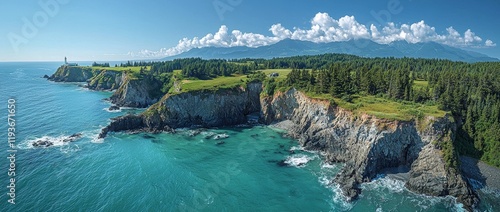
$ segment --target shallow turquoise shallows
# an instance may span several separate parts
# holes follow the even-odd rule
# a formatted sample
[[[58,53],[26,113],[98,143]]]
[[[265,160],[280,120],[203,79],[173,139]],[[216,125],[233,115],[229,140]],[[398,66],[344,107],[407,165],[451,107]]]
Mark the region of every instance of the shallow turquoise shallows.
[[[0,63],[0,117],[3,122],[0,129],[0,211],[454,211],[461,210],[452,198],[434,198],[412,193],[405,189],[403,182],[383,177],[363,185],[363,192],[358,201],[348,203],[344,201],[336,185],[330,183],[338,171],[342,168],[342,164],[323,164],[321,154],[301,150],[295,140],[286,137],[283,132],[263,126],[248,128],[240,127],[202,130],[204,131],[192,137],[193,131],[181,130],[176,134],[161,134],[157,135],[143,134],[113,134],[103,140],[96,140],[97,134],[108,123],[110,118],[129,113],[138,113],[142,110],[126,109],[113,113],[106,110],[111,104],[103,100],[112,93],[89,91],[74,83],[54,83],[41,78],[44,74],[51,75],[60,63]],[[7,101],[10,97],[16,99],[16,138],[18,151],[16,155],[16,205],[7,203],[9,178],[7,174],[9,165],[7,147]],[[481,211],[499,209],[500,196],[485,189],[479,193],[482,197]],[[30,143],[41,138],[54,141],[56,145],[46,148],[32,148]],[[82,132],[83,138],[69,144],[59,142],[63,137]],[[209,134],[228,134],[225,140],[214,140]]]

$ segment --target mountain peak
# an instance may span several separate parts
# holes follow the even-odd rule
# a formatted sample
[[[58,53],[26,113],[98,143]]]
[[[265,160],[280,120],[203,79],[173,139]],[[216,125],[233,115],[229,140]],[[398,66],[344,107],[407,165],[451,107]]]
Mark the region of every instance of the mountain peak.
[[[218,47],[209,47],[193,49],[179,55],[164,58],[164,60],[170,60],[180,58],[200,57],[206,59],[227,59],[250,58],[262,58],[267,59],[277,57],[285,57],[303,55],[315,55],[329,53],[342,53],[355,55],[363,57],[394,57],[399,58],[404,57],[425,58],[448,59],[454,61],[474,62],[495,61],[499,61],[499,59],[490,57],[476,52],[468,51],[462,49],[433,42],[419,43],[409,43],[405,41],[398,41],[388,44],[380,44],[367,39],[352,40],[340,42],[320,43],[289,39],[284,39],[274,44],[255,48],[245,47],[228,47],[224,48]]]

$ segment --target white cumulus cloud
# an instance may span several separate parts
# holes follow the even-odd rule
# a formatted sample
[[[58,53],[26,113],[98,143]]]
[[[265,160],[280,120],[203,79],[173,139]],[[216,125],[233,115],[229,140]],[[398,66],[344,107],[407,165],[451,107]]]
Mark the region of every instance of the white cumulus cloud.
[[[487,41],[486,39],[485,46],[490,47],[492,47],[497,46],[495,45],[497,44],[492,41],[488,39]]]
[[[296,28],[288,29],[283,26],[279,23],[272,25],[269,30],[271,34],[268,36],[256,33],[244,32],[237,30],[230,31],[227,26],[222,25],[216,33],[209,33],[203,37],[185,38],[181,39],[175,47],[167,48],[163,48],[157,51],[145,50],[135,53],[129,52],[129,56],[151,58],[177,55],[195,48],[212,47],[234,47],[238,46],[255,47],[270,45],[285,39],[289,39],[322,43],[346,41],[356,39],[368,39],[381,44],[388,44],[397,41],[405,41],[409,43],[434,42],[452,46],[465,47],[493,47],[497,44],[488,39],[483,43],[483,39],[469,29],[462,34],[452,27],[448,27],[445,33],[439,34],[435,28],[426,24],[423,20],[419,22],[411,24],[403,24],[399,26],[392,22],[387,23],[383,26],[377,26],[373,25],[367,26],[358,22],[354,16],[345,16],[338,19],[334,19],[327,13],[317,13],[310,22],[311,26],[307,29]]]

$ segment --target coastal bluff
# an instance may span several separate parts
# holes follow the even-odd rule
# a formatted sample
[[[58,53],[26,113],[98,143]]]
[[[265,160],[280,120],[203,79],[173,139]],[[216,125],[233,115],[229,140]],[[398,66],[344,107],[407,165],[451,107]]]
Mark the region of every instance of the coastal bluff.
[[[361,192],[359,184],[370,181],[387,169],[401,167],[406,167],[409,171],[406,186],[409,190],[426,195],[439,196],[452,195],[470,211],[478,201],[478,198],[457,167],[453,167],[446,161],[458,159],[456,154],[445,155],[443,147],[453,141],[456,127],[449,117],[440,118],[428,117],[413,121],[384,120],[368,114],[357,114],[334,105],[330,101],[313,99],[293,88],[283,92],[278,92],[271,96],[261,96],[262,83],[250,83],[245,86],[215,90],[204,90],[166,95],[140,115],[128,115],[116,118],[100,133],[99,137],[104,138],[108,133],[124,131],[133,132],[153,132],[172,131],[176,128],[197,126],[208,127],[229,126],[246,123],[248,115],[259,114],[261,124],[269,124],[284,121],[291,123],[287,129],[289,134],[298,140],[305,149],[320,151],[326,155],[326,162],[333,163],[340,162],[346,164],[334,180],[338,184],[348,200],[355,200]]]
[[[164,94],[158,91],[161,89],[162,83],[155,79],[146,77],[142,78],[137,78],[133,76],[125,71],[119,71],[109,70],[104,67],[97,68],[80,66],[70,66],[64,65],[59,67],[53,75],[48,77],[48,80],[56,82],[82,82],[86,83],[85,87],[89,89],[102,91],[106,90],[111,91],[115,91],[109,99],[114,104],[120,107],[132,107],[145,108],[157,102]]]

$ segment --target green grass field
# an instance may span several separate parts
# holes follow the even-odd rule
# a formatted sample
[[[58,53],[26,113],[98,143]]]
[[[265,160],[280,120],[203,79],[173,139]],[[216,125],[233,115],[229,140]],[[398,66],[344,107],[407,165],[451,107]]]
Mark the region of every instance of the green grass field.
[[[230,88],[235,87],[241,85],[246,81],[247,77],[246,75],[233,75],[235,76],[225,77],[220,77],[208,80],[194,80],[190,79],[184,80],[181,81],[181,92],[186,92],[200,90],[216,90],[220,88]]]
[[[268,76],[272,73],[277,73],[280,75],[276,78],[279,80],[286,79],[287,75],[293,70],[291,69],[266,69],[264,70],[260,70],[262,71]]]
[[[396,120],[409,121],[413,119],[420,118],[425,116],[442,117],[446,116],[446,112],[438,109],[437,106],[432,106],[410,102],[405,102],[403,101],[399,102],[374,96],[365,96],[353,95],[353,102],[348,102],[339,98],[335,98],[328,94],[323,94],[307,93],[307,95],[313,98],[332,101],[340,107],[358,113],[364,113],[375,116],[379,118],[391,120]]]
[[[247,75],[234,75],[229,77],[219,77],[212,79],[208,80],[188,79],[181,80],[181,92],[186,92],[198,90],[215,90],[219,88],[230,88],[242,85],[247,81]],[[275,72],[279,74],[278,80],[285,79],[287,75],[291,72],[291,69],[267,69],[262,71],[267,75]],[[174,74],[178,76],[181,74],[181,70],[174,70]]]
[[[140,69],[143,67],[99,67],[83,66],[79,66],[82,67],[90,68],[93,70],[103,70],[121,72],[126,72],[130,73],[133,79],[137,79],[140,78]],[[146,70],[149,71],[150,67],[148,66],[146,66]]]
[[[141,68],[142,67],[89,67],[91,68],[94,70],[101,70],[118,71],[124,71],[139,72]],[[151,67],[147,66],[147,70],[151,69],[149,68]],[[88,67],[90,66],[86,66]]]

